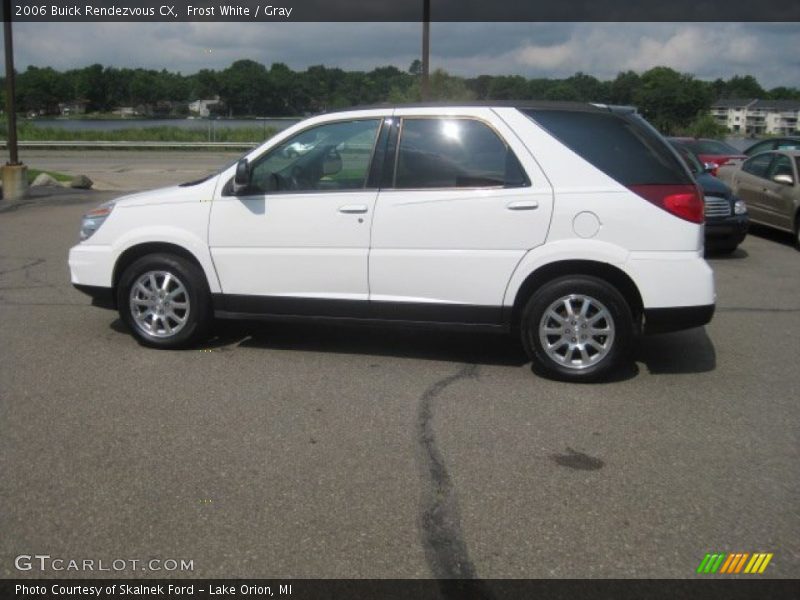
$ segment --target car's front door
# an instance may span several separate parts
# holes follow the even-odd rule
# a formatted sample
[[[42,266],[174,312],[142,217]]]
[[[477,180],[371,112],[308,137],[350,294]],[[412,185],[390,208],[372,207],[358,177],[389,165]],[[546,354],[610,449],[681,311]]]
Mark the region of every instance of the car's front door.
[[[732,188],[747,205],[752,219],[759,222],[769,223],[769,213],[765,206],[764,191],[767,174],[774,157],[774,153],[765,151],[745,161],[737,172],[733,174]]]
[[[777,153],[768,170],[766,179],[763,184],[762,199],[763,208],[771,223],[778,227],[792,231],[794,224],[794,202],[793,198],[794,188],[797,182],[797,176],[794,170],[792,158],[784,154]]]
[[[251,183],[245,191],[235,194],[229,181],[214,200],[209,225],[209,246],[225,297],[225,309],[235,312],[294,314],[325,314],[349,309],[368,300],[368,275],[367,264],[371,221],[378,190],[368,184],[368,174],[382,118],[377,117],[329,122],[304,130],[251,161]]]

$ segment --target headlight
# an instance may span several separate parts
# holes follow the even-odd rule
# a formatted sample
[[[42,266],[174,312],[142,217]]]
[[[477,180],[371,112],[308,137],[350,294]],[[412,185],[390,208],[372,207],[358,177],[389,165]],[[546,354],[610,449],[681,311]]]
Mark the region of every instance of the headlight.
[[[747,207],[744,201],[740,199],[736,199],[734,205],[734,215],[742,215],[747,214]]]
[[[84,241],[91,237],[100,227],[111,213],[115,205],[115,201],[109,201],[102,204],[96,208],[91,210],[83,216],[80,229],[80,240]]]

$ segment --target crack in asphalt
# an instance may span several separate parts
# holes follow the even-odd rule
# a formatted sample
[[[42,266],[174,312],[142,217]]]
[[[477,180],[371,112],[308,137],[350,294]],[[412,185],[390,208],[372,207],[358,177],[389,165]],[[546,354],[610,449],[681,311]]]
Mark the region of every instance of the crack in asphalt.
[[[440,591],[445,598],[464,598],[487,599],[492,598],[481,582],[477,586],[474,581],[469,584],[451,580],[468,579],[478,579],[477,572],[470,558],[461,527],[461,521],[456,493],[442,455],[437,445],[433,425],[435,401],[446,388],[463,379],[477,378],[478,365],[463,365],[458,372],[437,381],[428,387],[420,397],[417,413],[417,436],[420,450],[418,454],[423,479],[426,484],[421,505],[420,527],[426,559],[434,577],[441,580]]]
[[[47,259],[41,258],[33,258],[31,259],[24,259],[31,261],[20,266],[15,267],[3,270],[0,270],[0,276],[2,276],[19,271],[23,271],[26,279],[30,279],[31,277],[27,270],[31,268],[45,263]],[[11,257],[0,256],[0,260],[6,260]]]

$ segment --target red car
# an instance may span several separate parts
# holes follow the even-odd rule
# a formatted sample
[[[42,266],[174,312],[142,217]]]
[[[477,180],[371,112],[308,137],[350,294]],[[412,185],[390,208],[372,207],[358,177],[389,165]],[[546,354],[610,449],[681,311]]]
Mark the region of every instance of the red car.
[[[741,161],[748,157],[741,151],[724,142],[712,139],[704,138],[692,138],[678,137],[669,139],[674,143],[686,147],[704,164],[712,164],[717,166],[709,171],[714,175],[717,175],[717,168],[731,161]]]

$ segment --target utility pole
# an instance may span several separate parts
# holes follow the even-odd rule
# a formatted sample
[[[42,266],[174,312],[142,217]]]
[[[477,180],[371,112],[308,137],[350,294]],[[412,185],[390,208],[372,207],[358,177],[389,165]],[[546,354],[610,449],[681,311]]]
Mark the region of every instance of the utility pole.
[[[15,77],[13,55],[13,47],[10,0],[3,0],[4,41],[5,53],[5,89],[6,101],[5,106],[8,127],[7,138],[7,144],[9,152],[9,160],[2,169],[3,195],[4,200],[14,200],[24,198],[28,193],[27,167],[19,162],[17,136],[15,90]]]
[[[421,99],[427,102],[430,98],[429,65],[430,43],[430,0],[423,0],[423,24],[422,47],[422,68],[421,91]]]

